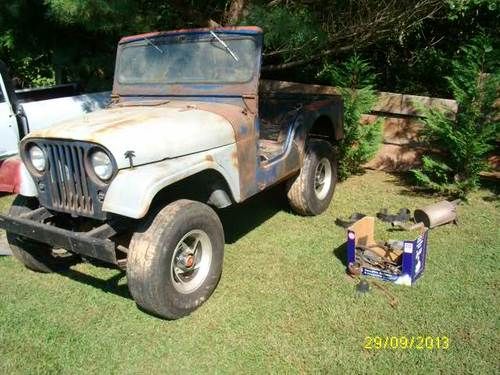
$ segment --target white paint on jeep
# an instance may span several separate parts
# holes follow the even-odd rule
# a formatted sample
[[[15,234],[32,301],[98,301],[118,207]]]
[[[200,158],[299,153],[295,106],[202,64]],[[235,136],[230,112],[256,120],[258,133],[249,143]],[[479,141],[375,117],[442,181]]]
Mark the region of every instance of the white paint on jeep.
[[[19,159],[19,175],[20,179],[19,194],[24,196],[33,197],[38,196],[37,188],[33,179],[31,175],[24,164],[16,154],[15,158]]]
[[[103,210],[133,218],[142,218],[148,211],[151,201],[159,190],[175,182],[199,172],[209,169],[215,170],[221,174],[227,182],[235,201],[240,202],[240,190],[238,169],[233,162],[233,157],[236,153],[236,144],[231,144],[207,151],[146,165],[136,168],[120,170],[111,183],[106,195],[103,206]]]
[[[234,131],[229,121],[220,115],[181,104],[177,105],[170,104],[166,106],[138,106],[116,107],[88,114],[82,117],[60,123],[50,128],[37,131],[30,133],[26,138],[54,138],[93,142],[104,146],[113,154],[119,169],[129,168],[129,160],[125,156],[126,151],[133,150],[135,154],[134,165],[140,165],[200,152],[235,143]]]

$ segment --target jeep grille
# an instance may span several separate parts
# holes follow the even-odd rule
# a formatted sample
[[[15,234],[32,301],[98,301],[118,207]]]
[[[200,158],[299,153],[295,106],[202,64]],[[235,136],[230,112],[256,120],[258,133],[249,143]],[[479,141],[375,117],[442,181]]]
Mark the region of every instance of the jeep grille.
[[[52,140],[32,140],[45,151],[47,159],[47,165],[45,173],[41,177],[33,176],[37,182],[40,203],[47,208],[82,216],[104,219],[106,215],[102,210],[102,199],[109,185],[102,183],[98,184],[88,176],[85,166],[89,151],[99,146],[83,142]]]
[[[62,144],[46,144],[45,149],[48,160],[50,176],[50,188],[52,192],[52,203],[54,207],[68,209],[75,212],[93,214],[92,198],[89,193],[88,184],[83,162],[84,151],[82,147]]]

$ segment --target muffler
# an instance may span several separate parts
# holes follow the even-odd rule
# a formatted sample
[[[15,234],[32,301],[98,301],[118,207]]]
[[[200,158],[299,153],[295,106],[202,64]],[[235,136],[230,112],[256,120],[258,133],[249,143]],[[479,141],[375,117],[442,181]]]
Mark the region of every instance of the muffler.
[[[423,223],[424,226],[428,228],[433,228],[445,224],[456,221],[457,217],[457,206],[460,202],[460,200],[456,200],[451,202],[445,200],[414,211],[414,223]]]

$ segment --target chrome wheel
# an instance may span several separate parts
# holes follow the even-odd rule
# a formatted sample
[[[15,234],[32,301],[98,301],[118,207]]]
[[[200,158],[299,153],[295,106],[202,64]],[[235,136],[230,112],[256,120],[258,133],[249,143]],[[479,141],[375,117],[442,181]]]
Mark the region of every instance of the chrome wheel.
[[[203,230],[192,230],[183,236],[175,248],[171,263],[171,276],[174,287],[179,292],[185,294],[191,293],[200,287],[208,275],[212,259],[212,245],[209,236]]]
[[[331,186],[332,174],[332,169],[330,161],[326,158],[322,158],[317,165],[314,177],[314,189],[316,197],[321,200],[327,196]]]

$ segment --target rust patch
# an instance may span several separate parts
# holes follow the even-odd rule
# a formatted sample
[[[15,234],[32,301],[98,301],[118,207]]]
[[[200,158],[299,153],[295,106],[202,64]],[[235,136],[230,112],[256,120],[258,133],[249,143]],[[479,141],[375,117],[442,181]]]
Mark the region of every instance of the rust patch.
[[[208,28],[204,28],[182,29],[167,31],[157,31],[135,35],[127,36],[121,38],[119,43],[124,43],[136,40],[142,39],[145,37],[150,38],[160,36],[164,36],[181,34],[190,33],[200,33],[212,31],[218,31],[222,32],[227,31],[244,31],[256,33],[262,33],[263,31],[260,27],[254,26],[225,26],[227,27]]]
[[[199,109],[215,113],[223,117],[229,121],[233,128],[237,145],[237,154],[233,156],[232,161],[239,171],[240,193],[241,200],[248,198],[256,192],[257,148],[257,138],[255,122],[255,115],[243,110],[243,108],[236,105],[221,103],[206,103],[198,102],[197,105]]]
[[[237,152],[233,152],[231,155],[231,161],[233,165],[237,168],[238,168],[238,154]]]

